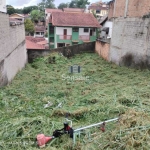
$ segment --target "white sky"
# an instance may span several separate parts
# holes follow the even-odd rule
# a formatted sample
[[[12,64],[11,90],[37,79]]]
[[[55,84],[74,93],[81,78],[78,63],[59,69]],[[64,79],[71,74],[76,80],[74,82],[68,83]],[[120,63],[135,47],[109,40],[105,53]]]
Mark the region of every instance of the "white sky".
[[[24,7],[36,5],[42,1],[43,0],[6,0],[6,4],[7,4],[11,5],[16,8],[23,8]],[[54,3],[56,7],[61,3],[63,2],[64,3],[71,2],[71,0],[62,0],[64,1],[60,0],[55,0]],[[90,3],[96,2],[100,0],[89,0]],[[111,0],[102,0],[103,2],[107,2]]]

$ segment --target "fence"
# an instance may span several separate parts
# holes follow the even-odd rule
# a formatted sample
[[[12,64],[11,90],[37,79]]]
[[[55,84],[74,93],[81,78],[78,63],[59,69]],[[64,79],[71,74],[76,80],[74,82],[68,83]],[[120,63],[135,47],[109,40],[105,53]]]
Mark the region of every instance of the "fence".
[[[69,55],[72,56],[74,56],[76,54],[80,54],[85,52],[89,52],[94,53],[95,51],[95,41],[93,42],[91,42],[80,44],[75,45],[66,47],[62,47],[54,49],[49,50],[47,49],[42,50],[44,49],[39,50],[29,49],[28,50],[28,62],[31,63],[32,63],[34,59],[39,57],[49,55],[50,53],[57,52],[61,52],[66,58],[68,54],[68,50],[70,51]]]

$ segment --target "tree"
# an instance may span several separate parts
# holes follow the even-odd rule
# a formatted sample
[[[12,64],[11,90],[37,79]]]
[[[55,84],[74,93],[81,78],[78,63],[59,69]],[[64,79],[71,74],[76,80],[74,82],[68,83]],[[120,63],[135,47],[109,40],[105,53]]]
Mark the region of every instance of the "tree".
[[[41,19],[43,19],[44,15],[44,12],[43,12],[39,10],[32,10],[31,13],[31,20],[36,23]]]
[[[77,7],[80,8],[86,8],[86,5],[89,5],[91,3],[87,1],[89,0],[77,0]]]
[[[69,8],[77,8],[77,2],[76,1],[78,0],[72,0],[69,4]]]
[[[58,9],[68,8],[66,7],[68,7],[68,3],[60,3],[58,7]]]
[[[24,7],[22,11],[24,15],[25,14],[29,14],[32,10],[38,10],[38,6],[30,6],[28,7]]]
[[[44,9],[47,8],[55,8],[55,4],[54,3],[53,4],[54,0],[42,0],[42,2],[38,4],[38,6],[39,10],[40,10],[44,12]]]
[[[89,0],[72,0],[69,5],[70,8],[86,8],[86,5],[89,5],[91,3],[87,1]]]
[[[25,25],[25,30],[28,36],[30,34],[33,35],[34,33],[34,25],[30,19],[26,19],[24,23]]]
[[[15,13],[22,14],[23,13],[23,9],[17,9],[19,8],[16,9],[15,7]]]
[[[7,7],[7,13],[10,15],[15,13],[15,10],[13,6],[9,5],[5,6]]]

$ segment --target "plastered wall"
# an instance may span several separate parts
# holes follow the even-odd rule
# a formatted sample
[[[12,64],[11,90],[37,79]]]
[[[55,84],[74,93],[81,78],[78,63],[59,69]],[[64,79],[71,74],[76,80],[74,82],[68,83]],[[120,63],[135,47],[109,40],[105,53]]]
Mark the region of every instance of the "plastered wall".
[[[12,26],[10,26],[9,22],[9,18],[7,14],[3,13],[0,13],[0,21],[1,19],[0,26],[0,86],[6,85],[8,83],[12,80],[18,71],[22,69],[25,65],[27,61],[27,56],[25,44],[25,35],[24,24],[20,25]]]

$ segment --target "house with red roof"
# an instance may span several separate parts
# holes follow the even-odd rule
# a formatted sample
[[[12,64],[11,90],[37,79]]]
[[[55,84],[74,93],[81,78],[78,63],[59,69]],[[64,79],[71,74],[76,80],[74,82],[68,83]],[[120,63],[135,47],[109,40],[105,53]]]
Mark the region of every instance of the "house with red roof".
[[[45,35],[45,26],[35,26],[34,38],[35,37],[44,37]]]
[[[51,16],[52,12],[63,12],[63,10],[61,9],[54,9],[46,8],[45,11],[46,25],[46,30],[48,26],[49,21],[48,23],[48,21],[50,16]]]
[[[55,48],[72,45],[75,44],[80,44],[85,42],[96,41],[97,29],[101,27],[98,22],[96,18],[90,13],[84,13],[68,12],[61,11],[63,12],[54,11],[56,12],[52,12],[48,19],[48,33],[49,47],[51,48]]]
[[[31,36],[26,36],[26,49],[29,50],[42,50],[43,48],[43,50],[48,48],[48,43],[46,39],[42,37],[37,37],[39,38]]]

